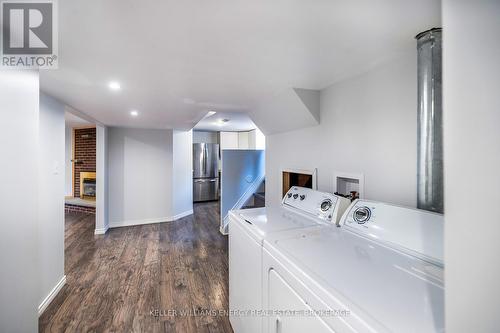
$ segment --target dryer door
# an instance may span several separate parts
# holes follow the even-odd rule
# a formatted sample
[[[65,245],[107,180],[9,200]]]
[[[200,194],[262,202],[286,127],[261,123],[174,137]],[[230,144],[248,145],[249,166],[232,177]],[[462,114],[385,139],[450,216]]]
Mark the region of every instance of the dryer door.
[[[319,317],[312,314],[312,310],[304,301],[274,269],[269,272],[269,282],[268,309],[273,312],[269,316],[267,322],[267,332],[272,333],[296,333],[311,332],[320,333],[335,332]]]

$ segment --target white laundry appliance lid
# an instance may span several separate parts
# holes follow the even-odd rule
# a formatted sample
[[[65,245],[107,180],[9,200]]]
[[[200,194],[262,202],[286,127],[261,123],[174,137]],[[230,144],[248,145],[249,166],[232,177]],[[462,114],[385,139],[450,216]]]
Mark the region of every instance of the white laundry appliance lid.
[[[351,312],[376,329],[382,327],[391,332],[425,332],[444,331],[444,301],[443,268],[407,254],[395,250],[381,243],[376,242],[339,228],[327,226],[303,231],[297,230],[278,235],[264,241],[264,248],[290,268],[318,296],[326,303],[330,299],[332,304],[339,304],[335,300],[341,300]]]
[[[307,188],[296,186],[292,186],[284,197],[280,206],[272,206],[267,208],[247,209],[230,211],[231,216],[240,220],[240,225],[244,228],[248,230],[250,235],[256,239],[256,241],[260,241],[271,233],[293,229],[304,228],[321,224],[334,224],[336,221],[332,221],[340,210],[346,206],[341,205],[343,199],[330,193],[317,191]]]
[[[239,210],[230,212],[233,216],[241,221],[240,225],[245,227],[249,231],[251,236],[257,241],[261,242],[268,234],[280,231],[284,231],[292,229],[303,228],[318,225],[319,221],[292,211],[282,206],[262,208]]]

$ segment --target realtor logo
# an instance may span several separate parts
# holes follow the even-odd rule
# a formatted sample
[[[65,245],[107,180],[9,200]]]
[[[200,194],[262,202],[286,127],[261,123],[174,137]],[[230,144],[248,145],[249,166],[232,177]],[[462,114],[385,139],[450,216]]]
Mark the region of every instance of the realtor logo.
[[[4,0],[0,2],[1,6],[1,62],[1,67],[24,68],[57,68],[57,44],[56,5],[55,1]]]

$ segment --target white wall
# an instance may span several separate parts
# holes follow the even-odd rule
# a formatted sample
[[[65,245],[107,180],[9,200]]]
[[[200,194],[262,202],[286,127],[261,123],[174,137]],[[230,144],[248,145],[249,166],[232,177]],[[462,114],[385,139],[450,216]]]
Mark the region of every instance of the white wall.
[[[109,196],[108,175],[109,177],[108,168],[108,128],[102,125],[97,125],[96,128],[96,207],[95,230],[95,234],[104,234],[107,230],[109,226]]]
[[[73,196],[72,179],[72,175],[73,171],[72,164],[71,159],[72,161],[72,146],[73,134],[72,127],[66,124],[65,129],[65,196]]]
[[[39,282],[38,209],[38,148],[39,86],[38,72],[23,70],[0,70],[0,112],[2,128],[0,132],[0,155],[3,161],[2,170],[3,177],[0,189],[0,229],[0,261],[1,265],[0,282],[0,332],[36,332],[38,325]]]
[[[193,167],[192,156],[192,138],[193,136],[191,131],[181,131],[173,130],[173,191],[172,195],[173,201],[173,216],[178,218],[193,213],[193,175],[192,171]]]
[[[109,128],[108,132],[109,206],[109,221],[110,227],[131,224],[165,221],[171,220],[172,215],[172,168],[173,164],[172,155],[172,130],[164,130],[113,128]]]
[[[497,283],[500,279],[500,219],[496,211],[500,197],[500,37],[500,1],[485,1],[445,0],[443,4],[444,50],[443,56],[445,183],[445,276],[446,331],[451,332],[498,332],[500,325],[500,288]]]
[[[191,133],[193,133],[192,137],[193,143],[219,143],[219,136],[218,132],[198,131],[194,131]]]
[[[284,133],[266,136],[266,205],[278,204],[280,198],[281,170],[286,168],[311,170],[318,168],[318,189],[333,192],[333,174],[335,170],[352,173],[363,173],[365,177],[365,198],[410,206],[416,206],[416,174],[417,93],[416,44],[404,53],[401,58],[358,77],[337,84],[321,91],[320,125]]]
[[[45,299],[64,277],[64,206],[65,184],[65,131],[64,104],[47,95],[41,94],[40,99],[39,122],[39,163],[38,167],[39,219],[39,247],[40,271],[37,277],[40,281],[39,304]]]
[[[257,128],[256,129],[248,132],[248,149],[266,150],[265,149],[265,137],[263,133]]]

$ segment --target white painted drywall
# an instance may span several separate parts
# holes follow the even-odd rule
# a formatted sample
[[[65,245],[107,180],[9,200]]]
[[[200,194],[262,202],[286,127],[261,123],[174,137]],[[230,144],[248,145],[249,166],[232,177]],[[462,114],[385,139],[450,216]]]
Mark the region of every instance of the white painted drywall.
[[[319,115],[320,109],[320,92],[316,90],[301,89],[295,88],[287,88],[266,101],[262,102],[260,106],[253,110],[252,115],[252,119],[256,124],[266,135],[271,134],[281,133],[306,127],[318,125],[320,119]]]
[[[265,150],[266,148],[266,142],[265,135],[259,130],[261,129],[256,129],[255,132],[256,141],[255,142],[255,149],[261,150]]]
[[[73,134],[72,127],[66,124],[65,129],[65,196],[73,196],[73,187],[72,180],[73,166],[71,161],[72,159],[72,146]]]
[[[173,130],[173,171],[172,175],[173,191],[172,195],[173,203],[173,211],[172,216],[177,217],[184,216],[192,213],[193,207],[193,175],[192,171],[193,167],[192,156],[192,138],[193,136],[191,131],[181,131]]]
[[[95,234],[101,234],[105,233],[109,226],[108,214],[109,208],[108,175],[109,177],[108,168],[108,128],[98,124],[96,127],[96,207],[95,230]]]
[[[309,170],[318,169],[318,189],[326,191],[333,191],[333,174],[335,170],[344,172],[365,174],[365,198],[410,206],[416,206],[416,173],[417,143],[416,139],[417,125],[417,73],[416,44],[409,46],[400,58],[358,77],[334,85],[321,91],[320,98],[320,125],[279,134],[266,135],[266,205],[278,204],[280,200],[281,169],[302,169]]]
[[[483,1],[445,0],[443,4],[444,50],[443,58],[444,116],[445,220],[445,282],[446,332],[498,332],[500,325],[500,288],[497,284],[500,280],[500,219],[496,211],[500,197],[500,47],[500,1]]]
[[[248,149],[266,150],[265,149],[265,136],[258,128],[256,129],[248,132]]]
[[[2,170],[3,177],[0,192],[1,207],[0,212],[0,261],[1,265],[0,284],[0,332],[38,332],[38,326],[39,280],[38,199],[38,163],[39,85],[38,71],[18,70],[0,70],[0,112],[2,128],[0,132],[0,155],[3,161]]]
[[[193,143],[219,143],[218,132],[202,131],[193,131],[192,139]]]
[[[38,228],[40,271],[37,277],[40,283],[39,304],[45,299],[64,276],[64,206],[65,184],[65,124],[64,113],[65,105],[48,95],[40,94],[39,127],[39,154],[38,177],[39,206],[38,211],[39,222]]]
[[[108,156],[109,226],[111,227],[127,224],[135,224],[170,220],[172,216],[172,154],[172,130],[129,129],[125,128],[116,128],[110,127],[108,131]]]

